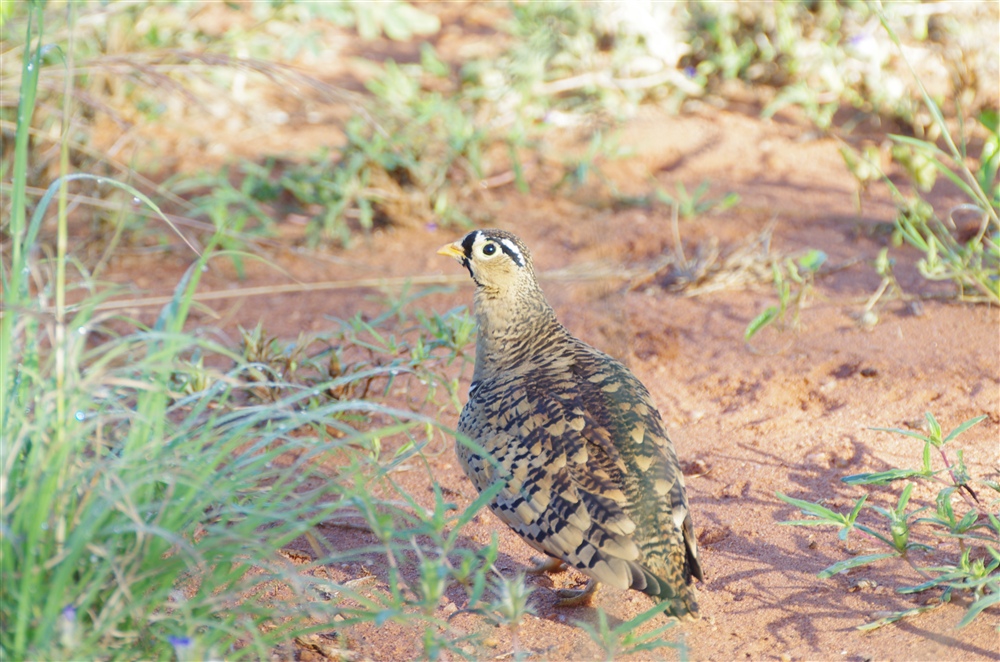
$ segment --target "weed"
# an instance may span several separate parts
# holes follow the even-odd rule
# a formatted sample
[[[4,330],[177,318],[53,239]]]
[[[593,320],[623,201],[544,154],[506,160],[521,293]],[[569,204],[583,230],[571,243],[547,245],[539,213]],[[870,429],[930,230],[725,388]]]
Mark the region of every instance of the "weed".
[[[901,154],[906,154],[903,164],[911,174],[918,190],[928,191],[938,173],[943,174],[967,196],[968,202],[953,209],[945,222],[938,217],[932,206],[918,196],[907,200],[890,181],[890,188],[900,208],[895,223],[900,237],[925,255],[918,262],[919,273],[931,280],[950,280],[955,284],[957,298],[1000,302],[1000,201],[997,196],[996,168],[1000,158],[998,151],[1000,143],[995,114],[982,114],[979,120],[989,133],[980,155],[978,171],[972,172],[962,154],[956,151],[949,155],[930,143],[902,136],[891,136],[896,143],[893,153],[898,162]],[[973,223],[963,231],[956,223],[963,212],[971,214]],[[949,159],[957,165],[953,169],[944,162]]]
[[[897,226],[904,239],[926,255],[917,265],[924,277],[935,280],[948,279],[956,283],[959,298],[965,297],[967,288],[992,303],[1000,302],[1000,183],[996,178],[1000,163],[1000,125],[995,109],[981,112],[978,119],[987,134],[978,161],[976,172],[971,170],[964,140],[960,148],[954,143],[940,109],[914,72],[923,103],[947,147],[947,152],[926,141],[897,135],[891,136],[896,144],[894,154],[909,147],[907,165],[919,189],[926,190],[933,182],[932,170],[946,176],[969,200],[960,209],[970,210],[978,217],[976,226],[964,242],[932,213],[901,213],[897,218]],[[887,33],[896,46],[901,49],[898,36],[890,26],[884,12],[879,17]],[[918,208],[926,210],[930,205],[917,198]],[[957,208],[948,218],[953,229],[955,225],[953,218]],[[901,196],[896,188],[891,187],[898,200]]]
[[[777,323],[782,330],[797,327],[801,310],[813,288],[815,277],[827,258],[826,254],[817,249],[813,249],[797,259],[788,256],[783,262],[772,263],[773,282],[778,295],[779,302],[778,306],[769,306],[749,323],[743,338],[748,341],[764,327]],[[792,319],[786,323],[785,317],[791,311]]]
[[[511,578],[507,578],[497,573],[493,583],[493,590],[497,600],[491,605],[491,610],[496,616],[497,623],[508,627],[511,632],[515,657],[520,657],[521,648],[518,639],[518,628],[525,616],[534,613],[534,609],[528,604],[528,599],[533,589],[526,584],[524,574],[519,574]]]
[[[661,637],[678,623],[674,620],[646,634],[640,634],[636,631],[642,624],[662,614],[664,608],[660,605],[654,605],[650,609],[621,624],[614,628],[609,627],[606,614],[602,608],[597,610],[597,627],[579,620],[575,623],[587,632],[592,640],[599,646],[608,662],[629,655],[651,651],[666,647],[679,649],[683,660],[687,648],[681,643],[668,642]]]
[[[675,208],[681,218],[690,219],[712,211],[726,211],[739,203],[741,197],[732,191],[717,198],[705,198],[706,194],[710,185],[709,181],[704,181],[690,194],[682,182],[676,182],[676,195],[671,195],[658,186],[655,192],[655,197],[661,202]]]
[[[1000,181],[996,178],[1000,165],[1000,133],[996,109],[983,109],[976,119],[985,137],[978,159],[967,154],[966,136],[956,145],[939,105],[931,96],[905,56],[903,62],[909,67],[928,117],[926,133],[941,138],[945,145],[944,150],[932,141],[909,136],[890,134],[893,144],[890,152],[892,161],[907,173],[915,189],[913,196],[904,195],[882,170],[878,148],[868,147],[862,155],[849,148],[841,149],[845,162],[860,184],[859,195],[870,182],[880,178],[888,187],[898,206],[893,241],[897,246],[904,241],[924,254],[917,265],[921,274],[929,280],[949,280],[955,284],[957,299],[1000,303]],[[939,176],[943,176],[962,193],[967,201],[955,207],[942,219],[923,195],[933,188]],[[878,6],[875,13],[890,41],[903,53],[899,37],[885,12]],[[886,273],[880,273],[884,280],[863,313],[871,324],[871,307],[887,286]],[[884,256],[878,264],[884,266],[887,262]]]
[[[849,514],[843,515],[817,503],[797,499],[778,493],[778,498],[810,515],[809,519],[782,522],[794,526],[834,526],[839,528],[839,539],[846,541],[851,531],[857,530],[887,548],[887,552],[857,556],[834,564],[819,573],[819,578],[829,578],[839,573],[892,558],[903,560],[925,581],[917,585],[897,588],[898,593],[914,593],[942,587],[941,603],[948,602],[955,591],[968,591],[973,600],[958,627],[968,625],[986,608],[1000,603],[1000,520],[997,512],[990,510],[1000,503],[1000,486],[990,480],[979,483],[996,494],[985,504],[976,493],[960,449],[950,459],[946,446],[961,434],[987,417],[983,416],[967,420],[945,435],[934,415],[928,412],[926,416],[928,433],[891,428],[871,428],[875,430],[904,435],[923,442],[922,463],[918,469],[898,469],[848,476],[841,479],[845,484],[884,486],[901,481],[906,482],[893,509],[867,504],[868,493],[857,499]],[[909,510],[910,499],[917,481],[928,480],[941,485],[933,505]],[[858,627],[863,630],[873,629],[936,607],[932,605],[897,613]],[[860,516],[865,510],[877,513],[883,523],[882,527],[858,522]],[[927,553],[938,565],[920,567],[914,557],[917,553]],[[912,540],[918,530],[926,534],[929,544]],[[964,512],[956,511],[955,498],[966,505]],[[940,456],[942,468],[934,468],[934,452]],[[917,516],[931,510],[929,516]],[[957,541],[957,550],[950,544]]]
[[[859,155],[848,149],[842,151],[846,162],[863,188],[872,179],[879,177],[886,183],[896,202],[897,212],[893,241],[896,245],[905,242],[924,254],[917,264],[920,273],[929,280],[950,280],[956,285],[956,297],[962,300],[1000,302],[1000,184],[997,179],[997,170],[1000,163],[1000,139],[995,112],[983,112],[978,119],[987,136],[973,171],[962,147],[960,152],[949,138],[950,154],[929,142],[905,136],[891,135],[894,144],[891,152],[893,161],[907,172],[916,190],[913,196],[905,196],[882,170],[874,154]],[[953,208],[944,221],[939,217],[933,206],[922,195],[933,188],[938,175],[944,175],[968,200]],[[945,125],[936,106],[928,97],[927,102],[933,113]],[[887,258],[883,257],[877,265],[884,271]]]
[[[893,261],[888,256],[888,248],[882,248],[874,262],[875,271],[882,279],[880,285],[866,303],[858,317],[858,322],[862,328],[871,328],[878,324],[879,318],[874,306],[889,292],[889,296],[903,297],[903,292],[895,276],[893,269]]]

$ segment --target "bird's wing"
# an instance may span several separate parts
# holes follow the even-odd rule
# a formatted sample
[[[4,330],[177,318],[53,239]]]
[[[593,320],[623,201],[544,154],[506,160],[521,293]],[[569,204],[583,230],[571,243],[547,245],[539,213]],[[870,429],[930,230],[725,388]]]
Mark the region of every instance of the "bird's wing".
[[[577,383],[586,385],[579,391],[586,410],[595,421],[594,429],[601,432],[597,435],[583,433],[588,441],[607,435],[613,443],[614,451],[608,451],[609,458],[617,455],[616,463],[626,468],[621,472],[620,486],[628,499],[626,510],[637,525],[635,538],[641,549],[643,566],[669,585],[659,588],[647,587],[646,592],[670,599],[671,584],[688,584],[692,576],[701,580],[702,576],[682,474],[674,449],[648,391],[638,379],[621,363],[585,345],[578,352],[572,367]],[[602,442],[599,451],[608,447]]]
[[[505,378],[496,378],[478,388],[459,427],[476,438],[507,473],[507,483],[492,505],[495,513],[533,546],[578,568],[600,581],[621,588],[635,588],[666,599],[681,589],[667,584],[687,583],[691,572],[685,558],[693,554],[694,544],[685,545],[684,522],[690,522],[677,463],[646,390],[625,367],[608,358],[569,355],[554,358]],[[469,474],[481,490],[494,481],[494,471],[475,456],[468,461]],[[668,573],[671,559],[676,563],[679,552],[679,567]]]

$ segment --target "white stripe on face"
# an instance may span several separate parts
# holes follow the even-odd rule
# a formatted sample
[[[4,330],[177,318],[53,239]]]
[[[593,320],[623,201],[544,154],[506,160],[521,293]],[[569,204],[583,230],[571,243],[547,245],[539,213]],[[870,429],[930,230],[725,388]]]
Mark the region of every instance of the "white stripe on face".
[[[514,256],[519,266],[524,266],[525,262],[523,255],[515,243],[509,239],[505,238],[498,240],[506,247],[507,247]]]
[[[464,237],[461,243],[462,248],[465,255],[466,259],[471,258],[474,246],[481,241],[482,233],[478,231],[471,232]]]

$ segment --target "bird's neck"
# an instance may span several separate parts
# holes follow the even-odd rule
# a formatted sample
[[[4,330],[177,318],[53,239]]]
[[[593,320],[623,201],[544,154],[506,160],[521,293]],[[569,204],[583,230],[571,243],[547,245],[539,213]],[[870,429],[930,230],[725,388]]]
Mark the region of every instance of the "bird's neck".
[[[478,325],[475,368],[473,378],[474,382],[493,376],[502,370],[512,370],[526,359],[543,350],[552,341],[553,337],[568,333],[556,318],[555,313],[540,291],[519,295],[515,303],[495,296],[481,288],[477,288],[475,299],[475,314]]]

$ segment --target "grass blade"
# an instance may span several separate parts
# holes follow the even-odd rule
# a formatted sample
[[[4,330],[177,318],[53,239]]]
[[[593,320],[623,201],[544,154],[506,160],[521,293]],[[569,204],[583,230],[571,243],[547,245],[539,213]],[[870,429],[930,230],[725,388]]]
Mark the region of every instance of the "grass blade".
[[[842,572],[861,566],[870,564],[883,559],[892,558],[898,555],[894,553],[881,553],[854,557],[831,565],[817,574],[822,579],[827,579]]]

